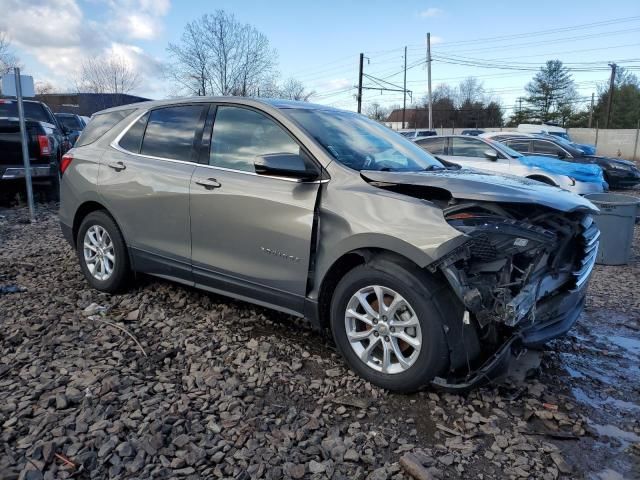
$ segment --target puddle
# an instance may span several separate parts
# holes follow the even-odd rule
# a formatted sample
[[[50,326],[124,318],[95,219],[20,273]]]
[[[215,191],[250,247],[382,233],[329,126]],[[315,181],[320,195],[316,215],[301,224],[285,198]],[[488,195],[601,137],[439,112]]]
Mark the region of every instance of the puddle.
[[[613,425],[589,424],[600,436],[607,436],[617,440],[621,443],[623,448],[625,448],[631,443],[640,442],[640,435],[636,434],[632,432],[625,431]]]

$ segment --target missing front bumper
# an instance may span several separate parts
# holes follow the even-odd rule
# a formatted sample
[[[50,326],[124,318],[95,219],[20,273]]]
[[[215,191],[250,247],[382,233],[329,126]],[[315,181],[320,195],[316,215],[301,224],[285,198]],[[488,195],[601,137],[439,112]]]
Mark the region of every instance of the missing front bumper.
[[[452,392],[464,392],[492,382],[507,373],[510,364],[525,348],[539,348],[549,341],[563,335],[571,329],[579,317],[584,307],[587,283],[570,292],[559,295],[539,304],[537,308],[536,323],[528,326],[522,325],[510,338],[505,341],[499,349],[478,368],[464,375],[448,377],[448,378],[437,377],[431,382],[434,388]]]

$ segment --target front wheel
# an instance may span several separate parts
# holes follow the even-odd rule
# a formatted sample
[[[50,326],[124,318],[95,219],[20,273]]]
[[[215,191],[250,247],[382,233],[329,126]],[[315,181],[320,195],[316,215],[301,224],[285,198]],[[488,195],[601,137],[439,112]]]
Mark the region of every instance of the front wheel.
[[[331,326],[335,342],[350,368],[371,383],[393,391],[404,392],[414,391],[425,385],[436,376],[445,372],[448,366],[448,351],[443,330],[443,319],[432,297],[443,289],[434,279],[418,269],[406,269],[390,263],[391,268],[379,269],[364,265],[357,267],[346,274],[336,287],[331,305]]]

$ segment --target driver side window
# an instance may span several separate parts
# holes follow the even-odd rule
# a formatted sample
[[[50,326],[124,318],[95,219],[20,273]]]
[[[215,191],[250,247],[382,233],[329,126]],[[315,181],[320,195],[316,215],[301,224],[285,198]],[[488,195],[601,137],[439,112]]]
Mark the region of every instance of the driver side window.
[[[258,156],[276,154],[300,154],[300,146],[279,125],[265,115],[249,109],[230,106],[219,106],[215,116],[209,161],[209,165],[235,170],[249,172],[255,172],[254,162]]]
[[[485,158],[484,153],[487,150],[495,150],[480,140],[463,138],[453,137],[452,136],[450,146],[451,155],[455,156]]]
[[[534,143],[534,152],[537,154],[551,156],[558,156],[562,151],[564,154],[564,151],[554,144],[550,142],[544,141],[539,141],[535,140]]]

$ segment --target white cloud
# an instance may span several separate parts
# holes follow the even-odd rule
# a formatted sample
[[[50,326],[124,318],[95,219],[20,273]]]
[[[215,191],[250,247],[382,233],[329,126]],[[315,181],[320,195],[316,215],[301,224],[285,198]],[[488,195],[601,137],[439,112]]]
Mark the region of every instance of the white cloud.
[[[439,8],[434,7],[430,7],[425,10],[421,11],[419,14],[420,17],[425,18],[429,18],[438,16],[442,14],[443,10]]]
[[[146,92],[149,85],[158,85],[157,90],[161,91],[160,85],[162,66],[159,60],[149,55],[141,48],[133,44],[137,39],[147,40],[157,37],[162,31],[163,18],[170,10],[170,0],[107,0],[106,4],[96,3],[102,9],[101,18],[113,18],[110,22],[100,22],[87,18],[78,0],[0,0],[0,30],[6,32],[17,54],[30,55],[42,67],[30,73],[38,80],[47,81],[55,85],[70,84],[79,71],[83,59],[113,53],[125,58],[132,67],[138,69]]]
[[[443,38],[435,35],[431,35],[430,40],[432,45],[440,44],[444,42]]]
[[[149,40],[157,37],[163,32],[163,18],[168,12],[170,8],[170,0],[109,0],[110,17],[113,19],[109,22],[109,27],[131,39],[140,39]]]

